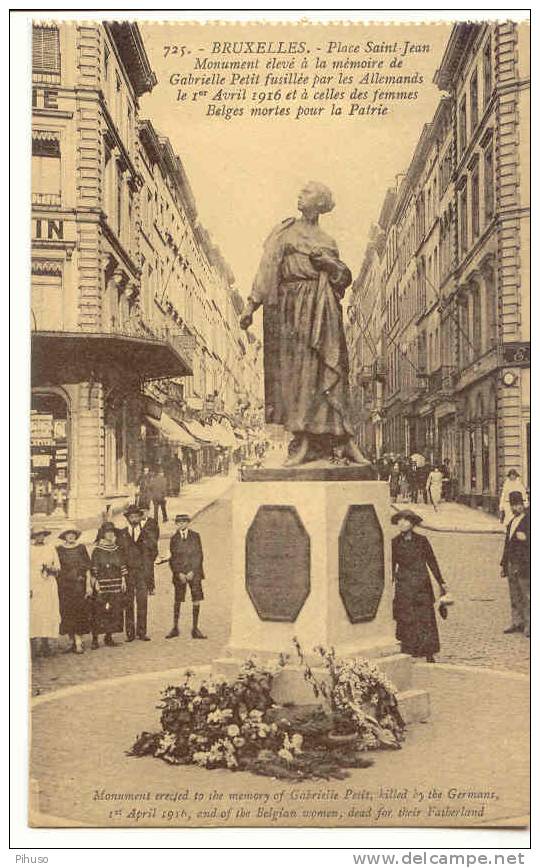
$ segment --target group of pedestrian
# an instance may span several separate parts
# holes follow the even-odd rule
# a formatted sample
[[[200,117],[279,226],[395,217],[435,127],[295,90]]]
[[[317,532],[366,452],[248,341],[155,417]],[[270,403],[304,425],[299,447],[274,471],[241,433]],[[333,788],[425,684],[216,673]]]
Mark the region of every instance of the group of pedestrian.
[[[83,636],[91,632],[91,649],[98,648],[101,634],[107,647],[115,646],[114,635],[125,631],[126,641],[150,641],[147,631],[148,596],[155,592],[154,566],[158,557],[159,524],[148,513],[148,503],[139,501],[124,512],[128,527],[120,528],[106,520],[99,529],[91,556],[80,540],[81,530],[67,527],[60,535],[56,547],[49,543],[50,531],[42,527],[34,527],[31,534],[31,634],[35,652],[50,653],[49,639],[60,634],[70,636],[72,652],[84,653]],[[440,589],[439,612],[443,619],[452,601],[428,537],[416,532],[415,528],[422,523],[422,517],[410,509],[401,509],[390,518],[400,531],[392,541],[392,574],[394,585],[393,615],[396,622],[396,636],[404,653],[434,662],[440,646],[432,578]],[[508,581],[512,623],[503,632],[530,635],[530,525],[527,493],[517,471],[510,471],[501,494],[499,519],[507,524],[500,574]],[[174,591],[172,626],[166,639],[178,638],[180,613],[189,588],[192,606],[192,639],[206,639],[199,627],[200,606],[203,599],[203,551],[200,536],[191,528],[189,514],[178,514],[175,519],[176,531],[171,537],[169,557],[160,561],[169,563]],[[443,478],[441,470],[432,467],[425,482],[434,506],[440,502]]]
[[[44,527],[34,527],[31,532],[31,634],[33,654],[51,654],[50,639],[67,634],[71,641],[69,650],[77,654],[84,654],[83,636],[91,634],[91,649],[99,649],[101,636],[106,647],[114,647],[117,643],[113,636],[125,632],[126,641],[150,641],[147,631],[148,597],[155,593],[155,565],[158,557],[159,525],[144,505],[132,504],[124,512],[128,527],[120,528],[110,521],[104,521],[98,530],[91,556],[86,546],[80,542],[81,530],[73,527],[67,528],[59,534],[56,546],[50,543],[51,531]],[[189,588],[192,602],[192,639],[206,639],[199,627],[200,604],[204,597],[202,583],[204,578],[202,545],[199,534],[190,528],[190,516],[180,513],[175,519],[176,529],[170,541],[170,557],[166,559],[170,565],[174,590],[173,626],[166,638],[174,638],[180,635],[179,628],[180,609]]]
[[[390,464],[384,461],[378,462],[379,478],[388,480],[390,492],[390,498],[393,503],[402,502],[418,503],[421,498],[425,504],[431,504],[437,512],[442,501],[451,499],[451,473],[448,458],[440,464],[431,465],[425,461],[415,461],[413,457],[397,458]]]
[[[163,522],[168,522],[167,505],[168,484],[164,469],[160,466],[156,472],[152,472],[148,466],[144,466],[137,487],[136,505],[146,510],[153,506],[154,520],[158,524],[160,509]]]

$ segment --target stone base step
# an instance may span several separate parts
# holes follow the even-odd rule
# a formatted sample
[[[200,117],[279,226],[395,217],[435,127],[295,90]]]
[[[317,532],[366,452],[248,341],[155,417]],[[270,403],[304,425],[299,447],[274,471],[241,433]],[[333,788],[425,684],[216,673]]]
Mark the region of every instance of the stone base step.
[[[397,693],[399,708],[402,717],[406,724],[425,722],[430,718],[430,701],[429,694],[426,690],[413,689]]]
[[[404,654],[394,654],[386,657],[376,658],[371,661],[380,669],[395,686],[402,716],[406,722],[411,723],[426,720],[429,716],[429,694],[424,690],[414,690],[412,683],[412,657]],[[310,684],[305,681],[303,667],[299,665],[287,665],[276,675],[272,692],[274,700],[281,704],[292,702],[296,704],[310,704],[317,701]],[[212,668],[213,675],[233,679],[237,676],[245,658],[225,657],[214,660]],[[313,672],[318,681],[328,681],[329,677],[326,669],[319,667],[312,667]]]

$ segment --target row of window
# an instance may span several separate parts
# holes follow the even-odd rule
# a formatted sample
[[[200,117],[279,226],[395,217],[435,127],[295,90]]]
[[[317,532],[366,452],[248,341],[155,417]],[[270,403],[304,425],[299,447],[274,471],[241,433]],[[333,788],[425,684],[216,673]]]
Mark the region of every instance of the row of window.
[[[489,224],[495,212],[494,156],[491,138],[487,145],[476,157],[467,174],[463,176],[458,186],[459,210],[459,243],[460,253],[463,257],[480,235],[482,230]]]
[[[458,111],[458,146],[460,157],[464,152],[468,143],[473,136],[479,123],[480,113],[479,77],[481,74],[482,86],[482,106],[485,110],[492,94],[493,87],[492,46],[490,36],[485,42],[482,53],[481,68],[480,72],[478,65],[474,68],[469,79],[468,92],[464,93],[459,102]]]

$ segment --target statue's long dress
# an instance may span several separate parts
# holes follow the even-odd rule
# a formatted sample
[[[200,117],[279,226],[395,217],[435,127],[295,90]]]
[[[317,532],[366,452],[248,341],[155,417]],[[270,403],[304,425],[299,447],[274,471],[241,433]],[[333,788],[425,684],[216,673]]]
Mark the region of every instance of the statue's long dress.
[[[348,357],[339,299],[351,281],[350,271],[340,260],[335,242],[318,227],[301,221],[287,220],[272,233],[266,243],[264,253],[251,295],[252,300],[264,306],[265,401],[267,422],[283,425],[289,432],[331,436],[337,439],[347,440],[353,432],[348,417]],[[309,254],[322,250],[336,261],[332,275],[314,268]]]

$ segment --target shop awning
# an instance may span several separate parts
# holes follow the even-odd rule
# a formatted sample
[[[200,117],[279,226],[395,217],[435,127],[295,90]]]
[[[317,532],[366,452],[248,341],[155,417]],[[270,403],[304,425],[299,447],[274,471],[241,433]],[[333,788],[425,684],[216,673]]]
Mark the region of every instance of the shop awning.
[[[191,435],[198,440],[203,442],[203,444],[208,445],[214,441],[210,432],[210,428],[202,425],[197,420],[191,419],[184,422],[184,426]]]
[[[210,429],[215,442],[224,447],[229,448],[234,448],[238,445],[234,434],[221,423],[214,423]]]
[[[81,381],[90,376],[102,381],[115,373],[120,377],[126,372],[144,379],[155,379],[192,375],[192,369],[187,359],[183,357],[175,346],[163,337],[140,337],[121,334],[103,333],[33,331],[32,336],[32,377],[34,385],[55,382],[61,383]]]
[[[201,444],[189,434],[185,428],[177,423],[165,413],[163,412],[159,421],[146,415],[146,420],[164,436],[169,441],[183,447],[194,449],[199,449]]]

